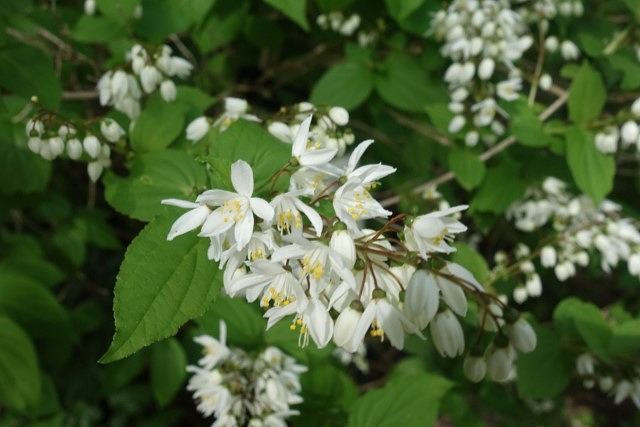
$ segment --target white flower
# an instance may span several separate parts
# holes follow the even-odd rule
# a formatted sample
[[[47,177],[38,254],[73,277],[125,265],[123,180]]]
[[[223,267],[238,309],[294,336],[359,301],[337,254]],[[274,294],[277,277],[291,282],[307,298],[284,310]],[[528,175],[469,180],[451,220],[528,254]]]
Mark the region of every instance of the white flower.
[[[589,376],[594,374],[595,370],[595,359],[591,355],[587,353],[583,353],[577,357],[576,362],[576,370],[579,375],[585,376]]]
[[[312,120],[312,116],[308,116],[302,123],[299,128],[292,145],[292,155],[301,166],[317,166],[326,164],[333,159],[337,152],[336,149],[323,148],[316,149],[312,148],[308,149],[309,135],[309,128]]]
[[[223,113],[213,124],[214,127],[219,127],[221,131],[225,130],[234,122],[240,119],[257,122],[261,122],[257,116],[247,113],[249,107],[247,101],[241,98],[227,97],[224,100],[225,109]]]
[[[249,241],[253,232],[254,224],[254,214],[267,222],[271,221],[274,215],[273,209],[264,199],[252,197],[254,184],[253,179],[253,172],[249,164],[242,160],[238,160],[231,165],[231,180],[236,193],[222,190],[207,190],[198,197],[196,202],[220,207],[215,210],[208,216],[201,229],[200,236],[213,237],[221,234],[233,228],[238,249],[242,249]]]
[[[210,128],[209,120],[205,117],[201,116],[192,121],[187,127],[186,132],[186,138],[194,142],[194,143],[202,139],[208,132]]]
[[[634,253],[627,259],[629,273],[634,276],[640,276],[640,253]]]
[[[121,126],[114,120],[106,118],[102,121],[100,127],[101,132],[106,139],[111,142],[117,142],[125,133]]]
[[[552,88],[553,82],[552,77],[547,73],[545,73],[540,77],[539,82],[539,87],[543,90],[547,91]]]
[[[603,153],[606,154],[614,153],[617,149],[619,134],[617,128],[609,128],[602,132],[598,132],[595,136],[595,144],[598,150]]]
[[[110,85],[111,95],[116,99],[124,98],[126,96],[129,89],[129,81],[127,73],[121,70],[116,70],[113,74],[110,80]]]
[[[487,365],[483,357],[473,356],[470,355],[466,357],[463,363],[463,371],[466,377],[471,381],[476,383],[481,381],[485,376],[487,369]]]
[[[277,138],[283,142],[291,144],[293,142],[294,136],[290,127],[286,124],[282,122],[276,121],[269,124],[268,129],[269,133],[270,133]]]
[[[392,346],[400,350],[404,348],[405,329],[412,333],[419,333],[418,329],[411,322],[397,307],[389,302],[384,291],[377,289],[374,293],[372,300],[369,302],[357,324],[353,334],[352,348],[357,347],[363,339],[369,329],[371,329],[371,335],[381,339],[388,338]]]
[[[487,361],[487,377],[493,381],[499,382],[503,382],[509,379],[513,369],[513,350],[508,346],[506,347],[495,347],[489,354]]]
[[[246,295],[247,301],[252,302],[261,297],[261,306],[268,307],[271,303],[275,307],[285,306],[297,300],[305,300],[299,280],[289,271],[285,269],[279,264],[274,262],[263,260],[256,260],[251,265],[251,273],[233,280],[229,288],[229,293],[233,296],[240,294]]]
[[[357,221],[381,217],[385,218],[392,214],[391,212],[383,208],[378,201],[373,198],[366,187],[369,176],[367,172],[362,176],[349,180],[336,191],[334,196],[333,205],[337,217],[341,221],[351,230],[358,230]]]
[[[275,197],[270,203],[274,210],[276,226],[281,233],[302,232],[303,226],[301,211],[308,218],[315,230],[318,237],[322,234],[323,222],[321,216],[312,208],[303,202],[298,197],[303,192],[297,191],[281,194]]]
[[[267,329],[283,317],[289,314],[297,313],[291,328],[294,331],[299,325],[300,329],[299,345],[302,347],[308,346],[309,336],[319,348],[323,348],[329,343],[333,335],[334,327],[334,322],[329,314],[325,305],[316,298],[312,298],[307,301],[300,302],[282,307],[275,307],[268,310],[264,316],[268,318]]]
[[[476,146],[479,141],[479,133],[476,131],[470,131],[466,133],[465,138],[465,144],[470,147]]]
[[[529,323],[521,317],[516,322],[506,327],[506,330],[512,344],[515,349],[521,352],[526,353],[532,352],[535,348],[537,343],[537,338],[535,332]]]
[[[160,202],[164,205],[176,206],[181,208],[190,209],[189,211],[179,217],[173,224],[167,236],[167,240],[172,240],[176,237],[200,227],[205,221],[211,212],[211,209],[205,204],[197,203],[176,199],[165,199]]]
[[[27,123],[25,128],[26,134],[29,137],[41,137],[44,132],[44,125],[40,120],[36,120],[30,119]]]
[[[217,339],[207,335],[195,336],[194,341],[204,347],[203,351],[204,355],[198,362],[199,365],[206,369],[210,369],[216,366],[230,355],[230,350],[226,344],[226,338],[227,332],[226,323],[222,320],[219,321],[219,338]]]
[[[464,334],[461,326],[457,318],[451,311],[447,309],[437,314],[430,323],[430,330],[434,345],[439,353],[444,357],[455,357],[461,355],[464,351]]]
[[[513,101],[519,98],[519,92],[522,87],[522,82],[519,77],[515,77],[508,80],[503,81],[497,84],[497,93],[499,97],[508,101]]]
[[[559,43],[560,45],[558,38],[554,36],[550,36],[545,39],[545,48],[550,52],[555,52],[559,47]]]
[[[140,73],[140,81],[143,89],[146,93],[150,93],[154,91],[162,79],[162,75],[157,68],[151,65],[145,65],[142,69]]]
[[[109,167],[111,165],[110,156],[110,150],[109,146],[105,144],[106,145],[102,145],[100,152],[95,160],[91,162],[87,165],[87,171],[90,178],[93,182],[97,182],[105,168]]]
[[[572,262],[568,261],[563,261],[565,262],[560,263],[555,266],[554,271],[556,276],[560,281],[564,281],[573,276],[576,272],[575,266]]]
[[[94,0],[85,0],[84,5],[84,10],[86,15],[92,16],[95,14],[96,8],[96,1]]]
[[[66,146],[67,144],[66,150],[67,148],[67,155],[73,160],[78,160],[82,155],[83,149],[82,144],[77,138],[73,138],[68,140]]]
[[[163,99],[167,102],[171,102],[175,100],[177,92],[175,84],[172,80],[166,79],[160,84],[160,92]]]
[[[542,291],[542,283],[539,274],[533,274],[527,278],[525,285],[528,294],[533,297],[537,297],[541,295]]]
[[[632,104],[630,108],[631,111],[635,118],[640,118],[640,98],[637,98]]]
[[[97,158],[100,153],[101,149],[101,145],[99,141],[95,136],[91,135],[86,135],[83,141],[83,146],[86,153],[93,159]]]
[[[404,312],[411,321],[421,330],[425,328],[433,318],[437,312],[439,305],[439,296],[440,290],[435,281],[433,275],[424,270],[418,269],[412,276],[407,286],[403,308]]]
[[[63,153],[65,148],[63,139],[59,136],[55,136],[48,139],[47,141],[51,155],[55,158]]]
[[[427,258],[428,252],[435,252],[450,253],[455,251],[455,248],[449,246],[448,242],[452,240],[454,235],[466,231],[467,227],[465,225],[449,216],[463,210],[467,209],[468,205],[460,205],[446,209],[432,212],[428,214],[416,217],[412,223],[410,228],[405,228],[405,234],[408,243],[415,246],[415,248],[423,258]]]

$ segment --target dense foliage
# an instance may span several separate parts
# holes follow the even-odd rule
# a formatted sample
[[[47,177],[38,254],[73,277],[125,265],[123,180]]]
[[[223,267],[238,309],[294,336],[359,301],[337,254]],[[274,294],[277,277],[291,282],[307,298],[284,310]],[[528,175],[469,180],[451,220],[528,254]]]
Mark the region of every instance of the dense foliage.
[[[640,1],[634,0],[123,0],[50,1],[4,0],[0,1],[0,311],[0,426],[285,426],[640,426],[640,168]]]

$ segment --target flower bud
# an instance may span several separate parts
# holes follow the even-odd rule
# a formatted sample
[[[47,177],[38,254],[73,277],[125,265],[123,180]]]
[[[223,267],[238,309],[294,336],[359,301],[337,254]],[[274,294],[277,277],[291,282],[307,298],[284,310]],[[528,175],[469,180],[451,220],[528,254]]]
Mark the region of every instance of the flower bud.
[[[630,274],[634,276],[639,276],[640,278],[640,253],[635,253],[630,256],[629,257],[627,262],[628,264],[628,269]]]
[[[464,350],[464,334],[461,326],[458,320],[451,310],[446,309],[434,317],[430,324],[430,330],[434,344],[438,352],[444,357],[455,357],[462,354]]]
[[[482,80],[486,80],[490,79],[493,74],[495,67],[495,61],[491,58],[484,58],[481,62],[478,68],[478,77]]]
[[[354,267],[356,259],[356,250],[354,241],[350,234],[347,230],[334,230],[329,244],[330,248],[341,255],[345,261],[345,268],[351,269]]]
[[[128,89],[128,78],[126,73],[121,70],[116,70],[113,75],[110,82],[111,91],[115,98],[122,98],[126,96]]]
[[[439,304],[439,289],[432,275],[424,270],[418,268],[411,277],[407,286],[406,291],[403,308],[405,315],[421,330],[425,328],[436,314]]]
[[[282,122],[276,121],[269,124],[268,129],[269,133],[270,133],[277,138],[283,142],[291,144],[293,141],[293,135],[291,130],[289,126]]]
[[[591,355],[587,353],[583,353],[577,357],[576,362],[576,370],[579,375],[584,376],[589,376],[594,374],[595,370],[595,359]]]
[[[526,280],[525,286],[529,296],[536,297],[541,295],[542,291],[542,285],[540,277],[538,274],[533,274]]]
[[[448,131],[453,134],[459,132],[464,126],[466,122],[466,121],[465,117],[460,115],[455,115],[451,120],[448,127]]]
[[[90,157],[96,159],[101,149],[101,145],[99,141],[95,136],[91,135],[86,135],[83,141],[83,146],[85,151]]]
[[[580,52],[577,46],[570,40],[566,40],[561,43],[560,49],[562,57],[566,60],[575,60],[580,56]]]
[[[37,120],[29,120],[26,125],[25,129],[27,137],[41,137],[44,132],[44,125],[41,121]]]
[[[157,68],[151,65],[145,65],[142,69],[140,73],[140,80],[143,90],[147,93],[153,92],[163,76],[160,73]]]
[[[87,166],[87,171],[90,178],[92,182],[97,182],[103,171],[104,167],[101,161],[94,161],[90,162]]]
[[[115,121],[111,119],[107,118],[101,122],[100,128],[101,132],[106,139],[111,142],[117,142],[125,133],[121,126]]]
[[[493,381],[500,382],[506,381],[509,377],[513,368],[513,358],[512,351],[508,347],[495,347],[489,354],[487,361],[487,377]]]
[[[507,333],[514,348],[523,353],[529,353],[535,349],[537,342],[537,337],[531,325],[523,318],[519,318],[516,322],[506,327]]]
[[[85,0],[84,5],[84,11],[86,15],[92,16],[95,14],[96,8],[96,1],[94,0]]]
[[[36,154],[39,154],[41,149],[42,144],[42,140],[38,137],[30,137],[27,143],[27,148],[28,146],[29,150]]]
[[[545,43],[545,49],[550,52],[554,52],[558,49],[559,45],[559,42],[557,37],[553,36],[550,36],[546,38]]]
[[[564,281],[576,274],[575,273],[575,265],[569,261],[565,261],[555,266],[554,272],[559,281]]]
[[[339,346],[350,352],[355,352],[360,343],[353,343],[353,334],[359,321],[362,316],[362,311],[354,309],[353,307],[349,306],[342,311],[335,322],[333,340]]]
[[[635,144],[638,139],[640,135],[640,129],[636,122],[630,120],[630,121],[625,122],[622,126],[620,131],[623,142],[629,145],[631,144]]]
[[[349,114],[347,110],[341,107],[333,107],[328,111],[329,116],[333,122],[339,126],[344,126],[348,124],[349,120]]]
[[[68,157],[73,160],[77,160],[81,157],[83,150],[82,144],[77,138],[73,138],[68,140],[66,145],[67,153]]]
[[[476,131],[470,131],[466,133],[465,138],[465,144],[470,147],[476,146],[479,141],[479,133]]]
[[[528,294],[526,287],[522,286],[517,286],[513,291],[513,298],[516,303],[521,304],[526,301],[529,295]]]
[[[65,149],[64,142],[59,136],[54,136],[56,137],[53,137],[48,140],[48,144],[50,148],[52,156],[55,158],[63,153]]]
[[[186,59],[174,56],[175,57],[171,57],[170,64],[171,74],[183,79],[189,76],[194,66],[188,61]]]
[[[485,376],[487,370],[487,366],[486,362],[483,357],[469,355],[465,359],[463,363],[463,371],[465,376],[471,381],[475,383],[480,382]]]
[[[545,73],[540,77],[539,82],[539,87],[543,90],[547,91],[551,88],[553,83],[552,78],[549,74]]]
[[[633,115],[637,118],[640,118],[640,98],[638,98],[632,103],[631,107],[631,111]]]
[[[160,89],[160,93],[163,99],[167,102],[171,102],[175,100],[177,91],[174,83],[172,80],[166,79],[161,84]]]
[[[206,135],[210,128],[210,123],[206,117],[199,117],[194,120],[187,126],[186,133],[186,138],[191,141],[196,142],[203,138]]]
[[[548,268],[555,266],[557,260],[557,256],[555,248],[551,246],[547,245],[542,248],[540,257],[542,266]]]

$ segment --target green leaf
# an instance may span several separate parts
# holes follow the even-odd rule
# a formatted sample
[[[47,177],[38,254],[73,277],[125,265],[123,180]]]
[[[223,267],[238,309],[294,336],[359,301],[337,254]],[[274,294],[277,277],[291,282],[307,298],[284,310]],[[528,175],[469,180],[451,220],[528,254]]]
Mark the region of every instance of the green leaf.
[[[150,364],[151,388],[156,401],[161,407],[172,401],[175,396],[181,389],[186,376],[187,357],[183,348],[176,338],[172,337],[152,345]]]
[[[110,42],[122,36],[123,30],[122,26],[111,20],[105,17],[97,16],[82,15],[71,30],[71,38],[78,42],[90,44],[93,43],[101,43]]]
[[[0,50],[0,86],[11,92],[22,96],[28,99],[35,95],[43,106],[52,109],[57,109],[62,93],[62,89],[60,81],[54,70],[52,60],[39,50],[25,45],[14,47],[5,47]]]
[[[49,181],[51,173],[51,162],[45,160],[29,151],[26,147],[26,138],[23,127],[14,125],[7,120],[0,120],[0,183],[0,194],[9,195],[20,193],[29,193],[41,191],[45,189]],[[15,144],[20,142],[20,146]]]
[[[170,242],[165,239],[175,218],[158,217],[146,226],[132,242],[126,252],[116,280],[114,300],[115,333],[110,347],[100,361],[104,363],[121,359],[152,343],[173,335],[187,321],[201,315],[210,305],[218,294],[221,280],[217,264],[207,259],[208,240],[200,238],[194,233],[181,236]]]
[[[593,135],[585,130],[575,127],[571,127],[566,134],[566,154],[567,162],[575,182],[579,188],[593,199],[596,203],[601,201],[613,188],[613,182],[615,174],[615,161],[613,157],[599,152],[595,145]]]
[[[306,16],[306,0],[263,0],[267,3],[287,16],[305,30],[309,31],[309,25]]]
[[[27,334],[15,323],[8,317],[0,316],[0,401],[9,407],[21,411],[37,403],[40,397],[41,379],[37,358],[34,348]]]
[[[240,33],[246,21],[248,9],[247,3],[231,0],[219,2],[214,9],[214,13],[210,14],[202,25],[194,31],[193,37],[199,49],[203,53],[207,53],[227,44],[234,40]]]
[[[264,341],[264,335],[266,322],[257,306],[250,304],[243,300],[226,297],[220,297],[215,303],[204,315],[197,320],[206,333],[217,336],[219,333],[219,324],[220,320],[224,320],[227,327],[227,340],[230,344],[245,348],[258,348]]]
[[[144,154],[134,158],[133,164],[130,175],[126,177],[120,177],[111,172],[107,173],[103,181],[105,185],[105,198],[114,209],[121,213],[142,221],[149,221],[165,208],[160,205],[161,199],[174,198],[192,200],[207,185],[205,168],[185,152],[169,149],[163,151]]]
[[[577,123],[584,123],[599,116],[605,103],[606,97],[606,90],[604,84],[600,75],[588,62],[584,62],[573,80],[569,90],[568,106],[570,119]]]
[[[5,273],[0,276],[0,313],[9,316],[28,332],[45,355],[50,357],[49,361],[56,362],[64,360],[70,355],[71,346],[75,339],[68,314],[49,289],[27,277],[10,273]]]
[[[472,211],[489,212],[500,214],[505,211],[512,203],[523,195],[526,189],[526,185],[520,177],[520,165],[516,163],[508,161],[503,162],[487,171],[485,178],[480,188],[472,201],[471,205]]]
[[[142,0],[142,5],[143,13],[141,18],[136,21],[135,29],[136,33],[147,39],[154,42],[162,42],[170,33],[181,33],[194,23],[198,23],[204,18],[214,2],[214,0]]]
[[[348,427],[420,427],[432,425],[436,420],[441,400],[445,393],[451,388],[452,384],[447,380],[438,376],[422,372],[411,376],[402,376],[392,381],[381,389],[369,391],[357,400],[353,406],[350,414]]]
[[[140,0],[97,0],[98,10],[107,17],[115,22],[122,23],[126,22],[132,15],[136,7],[140,2]]]
[[[350,62],[334,65],[318,80],[314,86],[310,96],[311,102],[317,104],[335,106],[341,106],[347,109],[354,109],[364,102],[369,96],[373,88],[373,74],[366,66],[360,63]]]
[[[624,0],[624,3],[627,7],[632,13],[636,21],[640,22],[640,0]]]
[[[620,52],[618,52],[608,57],[609,62],[613,68],[619,71],[622,77],[622,80],[620,84],[620,88],[625,91],[636,89],[640,87],[640,64],[637,59],[635,53],[631,49]]]
[[[612,333],[610,328],[599,309],[594,304],[588,303],[572,297],[564,300],[556,307],[553,314],[555,327],[560,330],[565,334],[581,337],[588,346],[591,351],[602,358],[607,359],[608,348]]]
[[[385,0],[386,5],[389,12],[397,21],[401,21],[408,17],[411,13],[418,9],[424,2],[424,0]]]
[[[380,97],[392,106],[402,110],[411,112],[424,113],[426,105],[434,103],[446,102],[447,98],[446,89],[440,82],[432,81],[417,59],[406,54],[397,52],[387,56],[382,64],[382,72],[376,75],[375,84],[376,90]]]
[[[161,150],[170,145],[172,141],[180,135],[183,129],[184,122],[184,118],[180,104],[172,103],[168,103],[161,101],[146,108],[140,115],[136,121],[130,137],[133,149],[139,152],[145,152]]]
[[[549,136],[544,133],[543,127],[541,121],[531,108],[524,104],[525,105],[520,105],[515,114],[512,115],[512,119],[510,125],[511,134],[516,137],[519,143],[526,146],[535,147],[543,147],[549,145],[550,141]]]
[[[449,167],[454,173],[459,183],[467,190],[471,190],[479,185],[483,180],[486,170],[485,164],[480,160],[478,156],[468,149],[452,147],[449,153],[448,159]]]
[[[265,187],[269,178],[279,169],[287,163],[291,156],[290,152],[291,146],[283,143],[260,126],[252,122],[240,120],[234,123],[225,131],[221,134],[211,133],[210,150],[214,158],[224,159],[229,165],[237,160],[241,159],[249,163],[253,169],[256,194]],[[230,168],[225,172],[230,175]],[[281,179],[280,183],[285,182]]]
[[[640,319],[632,319],[624,322],[614,327],[610,342],[609,352],[614,356],[632,361],[636,361],[640,355]]]
[[[556,396],[562,392],[568,384],[573,370],[573,364],[569,354],[560,347],[560,339],[548,328],[536,327],[537,341],[536,349],[530,353],[518,355],[517,368],[517,383],[519,392],[524,396],[532,398],[550,398]]]

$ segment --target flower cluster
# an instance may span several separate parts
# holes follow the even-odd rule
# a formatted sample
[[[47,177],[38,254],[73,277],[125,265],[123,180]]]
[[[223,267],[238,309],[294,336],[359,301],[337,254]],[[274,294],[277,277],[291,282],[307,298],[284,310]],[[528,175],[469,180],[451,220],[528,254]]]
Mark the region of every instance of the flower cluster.
[[[449,109],[454,115],[449,124],[449,132],[453,134],[464,132],[465,143],[469,146],[474,146],[481,140],[488,144],[495,142],[496,138],[505,133],[505,124],[506,112],[499,108],[497,98],[510,102],[517,99],[522,86],[521,72],[516,63],[532,44],[533,40],[525,21],[519,12],[511,8],[510,2],[506,0],[454,0],[448,7],[436,13],[431,24],[431,31],[437,39],[443,41],[441,52],[443,56],[454,62],[446,70],[444,78],[449,85],[450,97]]]
[[[80,133],[74,124],[51,113],[41,113],[26,123],[26,132],[28,139],[27,145],[30,150],[47,160],[53,160],[61,156],[74,160],[87,163],[87,171],[90,178],[93,182],[97,181],[105,168],[111,167],[111,149],[109,143],[117,143],[126,133],[117,122],[108,118],[102,120],[100,124],[100,132],[106,141],[101,141],[91,130],[87,129]]]
[[[576,266],[587,266],[594,251],[599,254],[601,268],[608,273],[622,261],[626,261],[630,274],[640,277],[640,233],[636,224],[632,219],[621,216],[621,206],[611,201],[605,200],[599,204],[594,204],[590,198],[584,195],[574,196],[568,191],[565,183],[555,178],[550,177],[545,180],[540,188],[531,188],[523,200],[518,202],[509,208],[507,216],[512,219],[519,231],[532,232],[550,224],[557,234],[557,238],[543,245],[535,255],[539,255],[543,267],[553,268],[558,280],[563,281],[576,274]]]
[[[640,97],[632,103],[629,112],[621,112],[620,116],[623,120],[621,125],[613,124],[609,124],[596,133],[594,140],[596,146],[599,151],[605,154],[615,153],[618,149],[620,145],[624,150],[630,147],[634,147],[636,152],[640,152],[640,126],[637,121],[640,120]]]
[[[600,391],[609,395],[613,398],[614,403],[618,405],[630,398],[636,408],[640,409],[640,366],[635,366],[631,375],[613,372],[604,365],[599,363],[595,357],[589,353],[583,353],[576,358],[576,372],[582,380],[583,386],[588,389],[592,389],[597,385]]]
[[[192,374],[187,387],[198,404],[197,408],[206,417],[215,416],[214,427],[248,426],[253,427],[286,427],[286,418],[299,413],[291,407],[302,402],[299,375],[308,370],[275,347],[270,346],[255,356],[247,354],[242,349],[226,346],[226,324],[221,320],[220,327],[220,335],[218,339],[205,335],[196,337],[195,341],[203,347],[203,356],[198,363],[187,368]]]
[[[366,335],[390,342],[393,347],[403,349],[406,333],[423,336],[422,331],[428,326],[437,351],[444,357],[455,357],[463,354],[465,347],[464,333],[458,317],[466,316],[468,307],[467,294],[475,298],[487,314],[482,317],[481,327],[497,331],[496,337],[505,336],[516,315],[505,325],[500,301],[493,295],[486,293],[470,272],[458,264],[446,261],[443,256],[456,250],[451,244],[455,236],[467,229],[456,217],[467,206],[458,206],[413,217],[401,214],[385,221],[391,214],[374,199],[370,192],[378,180],[394,172],[394,168],[381,164],[357,166],[372,140],[359,143],[343,166],[331,162],[338,152],[337,148],[320,147],[309,138],[312,117],[308,116],[300,125],[292,144],[292,158],[271,177],[273,184],[284,174],[290,174],[289,191],[275,194],[270,201],[255,196],[252,168],[240,159],[231,166],[231,181],[235,191],[214,189],[203,192],[194,202],[170,199],[162,203],[190,209],[175,221],[168,235],[168,241],[197,228],[200,235],[210,240],[208,256],[224,269],[223,282],[226,294],[253,302],[257,300],[266,311],[267,329],[290,315],[290,330],[299,332],[299,345],[304,346],[311,341],[322,348],[331,341],[348,352],[356,352],[361,346]],[[382,220],[384,225],[376,229],[365,228],[364,220]],[[511,346],[519,350],[536,345],[529,337],[528,346]]]
[[[140,113],[140,100],[143,94],[150,94],[159,88],[160,94],[165,101],[170,102],[175,99],[177,90],[171,77],[177,77],[183,79],[189,76],[193,67],[191,63],[183,58],[172,55],[172,49],[166,45],[161,46],[156,53],[149,52],[143,47],[135,44],[125,56],[132,72],[121,69],[106,72],[99,80],[97,86],[101,106],[108,105],[125,114],[132,120],[136,119]]]
[[[517,303],[521,304],[530,297],[539,297],[542,293],[542,282],[540,277],[532,260],[530,247],[520,242],[515,249],[513,258],[503,251],[499,251],[495,254],[494,259],[496,265],[492,272],[495,277],[508,276],[512,279],[519,283],[513,290],[513,300]]]
[[[321,14],[316,18],[316,22],[320,28],[327,30],[331,30],[342,35],[347,36],[353,35],[360,25],[361,19],[358,14],[353,14],[346,18],[343,13],[338,11],[325,14]]]

